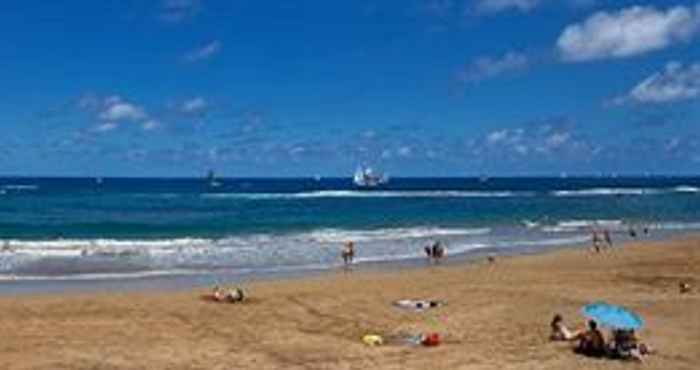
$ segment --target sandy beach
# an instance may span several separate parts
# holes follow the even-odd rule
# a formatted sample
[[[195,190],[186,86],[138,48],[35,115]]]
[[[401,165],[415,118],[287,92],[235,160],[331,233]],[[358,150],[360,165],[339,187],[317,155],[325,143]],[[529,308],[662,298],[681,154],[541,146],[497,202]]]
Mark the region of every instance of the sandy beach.
[[[221,304],[202,300],[205,289],[195,291],[43,295],[0,297],[0,369],[597,369],[639,368],[636,363],[586,358],[572,353],[571,344],[548,342],[549,320],[558,311],[572,327],[585,324],[579,308],[598,299],[632,308],[647,320],[640,336],[659,351],[642,366],[647,369],[698,369],[700,362],[700,238],[631,244],[597,255],[582,249],[561,250],[538,255],[499,258],[495,264],[480,262],[445,266],[394,270],[389,272],[335,271],[309,278],[255,283],[246,287],[252,297],[243,304]],[[427,331],[438,332],[445,336],[442,345],[430,348],[396,343],[370,348],[360,341],[364,334],[375,333],[386,337]],[[422,313],[408,312],[392,307],[391,302],[405,298],[430,298],[447,300],[448,305]],[[679,295],[678,284],[682,279],[693,283],[694,292]]]

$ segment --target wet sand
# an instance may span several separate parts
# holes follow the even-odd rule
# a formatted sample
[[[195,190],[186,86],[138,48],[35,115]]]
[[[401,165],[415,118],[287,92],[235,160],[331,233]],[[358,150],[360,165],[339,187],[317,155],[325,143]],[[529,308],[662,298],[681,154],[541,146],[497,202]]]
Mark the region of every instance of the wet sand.
[[[386,272],[336,271],[309,278],[259,282],[246,286],[251,298],[243,304],[220,304],[201,299],[206,290],[171,292],[104,293],[0,296],[0,369],[572,369],[618,369],[637,368],[637,363],[585,358],[571,352],[571,344],[548,342],[549,321],[555,312],[562,313],[570,326],[583,326],[580,306],[600,299],[632,308],[647,320],[640,336],[659,351],[643,365],[645,369],[700,369],[700,238],[690,238],[681,240],[632,244],[596,255],[583,249],[562,250],[536,255],[498,258],[495,264],[483,262],[424,268],[396,269]],[[372,333],[388,336],[437,331],[445,337],[441,346],[430,348],[396,343],[378,347],[368,347],[361,342],[362,335]],[[405,298],[432,298],[446,300],[449,305],[423,313],[406,312],[391,306],[392,301]],[[689,281],[695,289],[689,294],[679,295],[678,282]]]

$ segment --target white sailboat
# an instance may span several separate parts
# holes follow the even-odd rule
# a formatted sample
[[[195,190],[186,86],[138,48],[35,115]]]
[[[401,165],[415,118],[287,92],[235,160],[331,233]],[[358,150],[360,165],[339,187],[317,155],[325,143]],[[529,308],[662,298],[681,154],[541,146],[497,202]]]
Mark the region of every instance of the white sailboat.
[[[208,185],[211,187],[219,187],[222,185],[221,182],[217,181],[215,177],[215,174],[213,170],[209,170],[207,177]]]

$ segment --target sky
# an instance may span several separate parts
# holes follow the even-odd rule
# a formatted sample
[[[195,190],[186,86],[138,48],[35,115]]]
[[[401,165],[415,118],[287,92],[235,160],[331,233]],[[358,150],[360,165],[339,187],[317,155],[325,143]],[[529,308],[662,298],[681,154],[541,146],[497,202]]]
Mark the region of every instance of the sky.
[[[642,174],[696,175],[700,170],[700,1],[666,0],[375,0],[335,1],[157,0],[47,1],[27,0],[0,3],[0,176],[203,176],[210,168],[223,177],[350,176],[359,164],[370,165],[394,176],[502,176]]]

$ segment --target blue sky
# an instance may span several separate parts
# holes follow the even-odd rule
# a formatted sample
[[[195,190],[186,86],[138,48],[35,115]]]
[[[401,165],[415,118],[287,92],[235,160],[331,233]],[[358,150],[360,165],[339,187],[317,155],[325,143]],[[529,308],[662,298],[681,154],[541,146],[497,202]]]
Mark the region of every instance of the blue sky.
[[[698,174],[700,162],[700,1],[510,0],[297,1],[191,0],[123,0],[51,2],[31,0],[0,4],[0,79],[3,92],[0,102],[0,175],[141,176],[199,176],[210,168],[225,176],[280,176],[349,175],[360,162],[373,165],[397,176],[527,175],[620,173]]]

